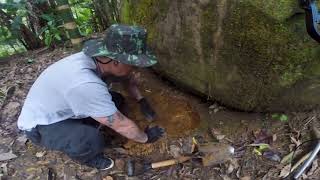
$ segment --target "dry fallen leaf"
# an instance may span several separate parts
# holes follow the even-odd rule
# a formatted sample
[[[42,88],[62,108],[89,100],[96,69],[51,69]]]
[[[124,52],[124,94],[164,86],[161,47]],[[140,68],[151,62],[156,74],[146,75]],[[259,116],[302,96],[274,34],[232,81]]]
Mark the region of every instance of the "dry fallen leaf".
[[[238,169],[239,167],[239,165],[238,160],[237,160],[233,158],[231,159],[230,159],[227,171],[227,174],[231,174],[233,171]]]
[[[0,161],[4,161],[16,158],[18,157],[14,154],[9,152],[7,153],[1,153],[0,156]]]
[[[27,139],[26,135],[23,135],[19,137],[18,136],[17,141],[22,145],[26,143],[28,139]]]
[[[102,179],[103,180],[113,180],[113,177],[109,176],[107,176]]]
[[[281,178],[285,178],[286,177],[290,174],[291,164],[289,164],[284,167],[283,168],[280,173],[279,177]]]
[[[273,143],[274,142],[277,140],[277,135],[275,134],[273,134],[272,139]]]
[[[225,135],[222,134],[220,130],[213,128],[212,127],[211,132],[212,136],[218,140],[220,141],[221,140],[225,138]]]
[[[298,138],[298,140],[295,138],[291,136],[292,137],[290,137],[293,143],[295,143],[295,144],[297,148],[300,144],[301,146],[301,142]]]
[[[227,175],[220,175],[223,179],[224,180],[231,180],[231,178]]]
[[[309,176],[313,175],[318,168],[318,159],[315,159],[312,163],[312,164],[311,168],[307,174],[307,176]]]
[[[241,177],[240,180],[251,180],[251,177],[249,176],[243,176],[245,177]]]
[[[43,152],[37,152],[35,156],[39,158],[44,156],[46,153],[46,151],[41,151]]]
[[[0,178],[1,180],[1,176],[7,176],[8,174],[7,163],[3,163],[2,165],[1,163],[0,170]]]
[[[293,151],[291,152],[282,158],[281,163],[282,164],[286,164],[290,162],[292,160],[294,152]]]
[[[177,147],[179,146],[174,145],[170,145],[169,148],[170,148],[169,153],[175,158],[179,157],[180,155],[181,157],[181,148]]]

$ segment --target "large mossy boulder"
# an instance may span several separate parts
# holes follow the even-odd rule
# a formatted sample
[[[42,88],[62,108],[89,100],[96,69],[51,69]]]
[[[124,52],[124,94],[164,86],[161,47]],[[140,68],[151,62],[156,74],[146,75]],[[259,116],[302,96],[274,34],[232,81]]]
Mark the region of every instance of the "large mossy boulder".
[[[124,0],[122,5],[121,18],[123,23],[140,25],[146,27],[149,33],[149,43],[159,58],[159,63],[155,69],[177,82],[224,104],[230,107],[248,111],[282,111],[291,110],[298,111],[309,110],[318,106],[320,101],[320,45],[310,38],[306,32],[304,21],[304,12],[299,9],[297,0],[172,0]]]

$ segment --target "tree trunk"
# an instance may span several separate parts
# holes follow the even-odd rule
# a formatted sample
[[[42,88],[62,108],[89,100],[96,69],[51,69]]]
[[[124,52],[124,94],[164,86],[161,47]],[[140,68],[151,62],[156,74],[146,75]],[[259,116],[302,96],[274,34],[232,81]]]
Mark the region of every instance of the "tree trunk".
[[[119,0],[112,0],[108,1],[102,0],[93,0],[94,8],[95,15],[103,29],[104,29],[108,28],[111,24],[120,22],[120,17],[119,13],[120,5],[119,6],[120,2]]]
[[[48,2],[36,2],[33,0],[27,0],[26,2],[26,6],[28,10],[29,13],[28,18],[30,26],[30,28],[34,33],[38,34],[42,27],[46,26],[46,21],[40,17],[42,15],[49,12],[50,8]]]
[[[82,37],[76,23],[75,23],[74,19],[73,14],[69,5],[69,4],[68,0],[56,0],[57,7],[56,8],[57,11],[63,21],[63,25],[65,29],[69,35],[72,45],[77,46],[81,44],[82,42]]]
[[[22,24],[20,28],[20,33],[21,31],[20,36],[22,40],[23,38],[23,40],[27,46],[26,47],[27,50],[33,50],[43,47],[43,43],[42,42],[38,37],[34,35],[34,33],[23,24]]]
[[[19,29],[13,31],[17,31],[15,33],[21,42],[23,43],[27,50],[34,50],[44,46],[43,45],[40,39],[29,29],[23,24],[20,24],[20,25]],[[10,29],[12,20],[13,22],[14,17],[11,17],[4,12],[4,11],[0,9],[0,22],[9,29]]]

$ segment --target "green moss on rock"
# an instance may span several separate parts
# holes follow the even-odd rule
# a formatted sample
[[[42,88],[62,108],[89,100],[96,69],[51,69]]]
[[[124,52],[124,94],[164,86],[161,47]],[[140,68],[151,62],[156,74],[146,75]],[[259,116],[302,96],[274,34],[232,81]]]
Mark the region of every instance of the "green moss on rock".
[[[123,5],[121,17],[124,23],[143,25],[149,32],[149,42],[156,51],[160,61],[157,69],[163,72],[177,81],[229,106],[242,110],[261,111],[305,110],[318,106],[320,98],[319,89],[320,62],[318,60],[320,53],[320,47],[306,33],[303,14],[295,14],[301,11],[296,1],[286,0],[271,0],[267,1],[255,0],[223,0],[219,1],[213,0],[190,1],[186,0],[177,1],[161,0],[126,0]]]

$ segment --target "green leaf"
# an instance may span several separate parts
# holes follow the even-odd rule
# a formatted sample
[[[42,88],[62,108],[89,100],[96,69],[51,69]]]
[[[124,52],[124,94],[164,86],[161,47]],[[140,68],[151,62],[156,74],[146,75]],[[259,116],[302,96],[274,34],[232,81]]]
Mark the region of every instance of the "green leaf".
[[[61,36],[58,34],[56,34],[54,35],[55,39],[56,39],[60,41],[62,40]]]
[[[22,17],[18,16],[17,15],[14,19],[12,24],[11,25],[11,26],[13,30],[19,30],[22,23]]]
[[[279,118],[280,121],[283,122],[287,122],[288,120],[288,116],[284,114],[282,114]]]
[[[45,44],[48,46],[50,46],[52,42],[52,36],[51,35],[47,35],[45,38]]]
[[[262,152],[259,151],[259,149],[255,148],[254,147],[253,152],[260,156],[262,155]]]
[[[51,26],[53,25],[53,21],[51,21],[47,22],[48,25]]]
[[[277,119],[279,116],[279,114],[272,114],[272,116],[270,116],[274,119]]]
[[[46,26],[42,28],[41,29],[38,33],[38,36],[42,35],[44,32],[48,30],[48,27]]]
[[[28,59],[27,62],[28,63],[30,64],[34,62],[34,59]]]
[[[258,155],[262,155],[264,151],[265,152],[267,150],[269,150],[271,148],[269,144],[264,143],[260,143],[258,144],[250,144],[250,146],[254,146],[255,148],[254,147],[253,152],[257,154]]]
[[[45,20],[48,21],[54,21],[55,20],[54,15],[50,14],[42,14],[40,17]]]

